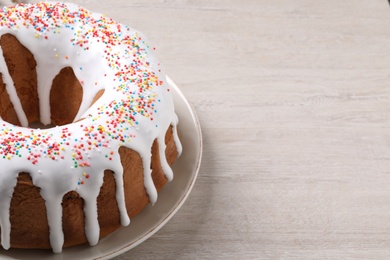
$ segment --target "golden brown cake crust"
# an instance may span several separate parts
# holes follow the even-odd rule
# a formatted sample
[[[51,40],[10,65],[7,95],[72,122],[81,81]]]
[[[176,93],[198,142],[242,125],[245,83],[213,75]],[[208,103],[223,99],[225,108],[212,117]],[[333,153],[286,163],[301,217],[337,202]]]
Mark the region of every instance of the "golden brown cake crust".
[[[6,90],[6,86],[3,81],[1,72],[0,75],[0,114],[1,118],[7,122],[8,122],[15,125],[20,125],[20,123],[15,110],[12,103],[11,104],[10,98]]]
[[[54,79],[50,93],[51,122],[52,124],[57,125],[62,125],[67,124],[73,122],[77,114],[82,101],[83,94],[83,90],[81,85],[74,73],[73,69],[69,67],[64,67]]]

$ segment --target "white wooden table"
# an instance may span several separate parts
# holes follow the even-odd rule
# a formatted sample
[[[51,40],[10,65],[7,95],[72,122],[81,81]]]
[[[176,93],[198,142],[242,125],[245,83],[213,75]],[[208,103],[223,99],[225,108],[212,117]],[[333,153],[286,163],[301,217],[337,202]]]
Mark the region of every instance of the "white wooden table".
[[[115,259],[294,259],[381,259],[390,257],[390,7],[387,0],[229,0],[213,1],[157,0],[145,1],[137,0],[93,1],[76,1],[141,31],[157,46],[158,56],[167,71],[195,107],[201,122],[204,138],[204,157],[198,180],[187,202],[166,226],[144,243]]]

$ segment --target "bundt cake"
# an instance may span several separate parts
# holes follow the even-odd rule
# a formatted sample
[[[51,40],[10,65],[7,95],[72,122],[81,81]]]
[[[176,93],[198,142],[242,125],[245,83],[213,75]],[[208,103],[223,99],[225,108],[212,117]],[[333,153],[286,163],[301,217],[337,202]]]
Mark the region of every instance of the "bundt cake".
[[[122,226],[128,225],[131,218],[140,212],[147,204],[156,202],[158,191],[174,177],[170,166],[182,151],[177,132],[178,119],[175,113],[170,88],[157,60],[153,57],[153,49],[142,34],[103,15],[89,11],[75,4],[55,2],[45,2],[34,4],[21,4],[0,10],[0,212],[1,244],[3,248],[28,248],[51,249],[55,252],[61,252],[62,248],[87,243],[94,245],[102,238]]]

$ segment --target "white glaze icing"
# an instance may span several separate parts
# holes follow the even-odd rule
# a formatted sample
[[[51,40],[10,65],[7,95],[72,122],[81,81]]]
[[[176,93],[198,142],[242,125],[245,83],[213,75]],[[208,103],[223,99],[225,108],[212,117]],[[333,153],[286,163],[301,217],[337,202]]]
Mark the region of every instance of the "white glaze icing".
[[[10,246],[10,231],[9,210],[11,198],[18,174],[25,171],[31,175],[34,185],[40,188],[40,192],[45,201],[50,232],[50,243],[54,252],[61,252],[64,241],[62,226],[62,198],[68,191],[76,191],[84,199],[85,225],[85,233],[90,244],[95,245],[99,239],[99,229],[96,200],[103,182],[104,170],[113,170],[117,189],[116,196],[122,225],[128,225],[130,221],[126,210],[123,187],[123,170],[118,151],[121,146],[131,148],[140,154],[143,162],[145,188],[152,204],[157,200],[157,192],[151,176],[151,148],[154,140],[158,139],[161,165],[169,181],[174,176],[165,156],[165,132],[172,124],[174,139],[180,155],[182,149],[177,134],[178,119],[175,113],[168,83],[144,36],[135,30],[115,22],[99,14],[88,11],[74,4],[48,2],[46,3],[20,5],[16,7],[4,8],[0,15],[0,35],[12,34],[28,49],[32,52],[37,63],[37,76],[41,123],[50,124],[50,90],[54,77],[65,67],[71,67],[83,88],[83,99],[78,113],[74,121],[83,118],[83,120],[70,124],[43,130],[27,128],[28,122],[17,95],[0,49],[0,70],[12,103],[22,126],[16,126],[0,120],[0,166],[2,170],[0,177],[0,210],[1,244],[7,250]],[[100,89],[105,89],[103,96],[90,107],[92,100]]]

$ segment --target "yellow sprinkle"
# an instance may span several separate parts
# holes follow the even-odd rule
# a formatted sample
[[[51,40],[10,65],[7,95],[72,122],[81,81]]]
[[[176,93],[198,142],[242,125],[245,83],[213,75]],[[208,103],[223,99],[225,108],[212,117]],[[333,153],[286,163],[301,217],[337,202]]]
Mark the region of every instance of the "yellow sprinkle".
[[[58,54],[56,54],[55,57],[58,58]]]
[[[35,38],[39,38],[39,34],[35,34]]]

